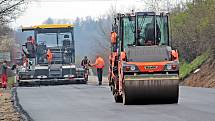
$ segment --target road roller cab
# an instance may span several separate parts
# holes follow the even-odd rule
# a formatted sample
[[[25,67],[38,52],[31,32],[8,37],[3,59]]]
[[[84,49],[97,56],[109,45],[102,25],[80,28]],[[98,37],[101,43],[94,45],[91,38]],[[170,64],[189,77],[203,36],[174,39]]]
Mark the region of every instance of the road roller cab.
[[[169,18],[168,14],[163,13],[157,14],[153,12],[135,12],[137,13],[123,14],[117,14],[112,25],[111,42],[110,69],[109,67],[109,83],[111,87],[116,102],[122,102],[125,104],[133,104],[134,102],[143,103],[153,103],[157,101],[161,102],[170,103],[177,103],[178,99],[179,59],[177,50],[173,50],[171,46],[171,41],[169,27]]]

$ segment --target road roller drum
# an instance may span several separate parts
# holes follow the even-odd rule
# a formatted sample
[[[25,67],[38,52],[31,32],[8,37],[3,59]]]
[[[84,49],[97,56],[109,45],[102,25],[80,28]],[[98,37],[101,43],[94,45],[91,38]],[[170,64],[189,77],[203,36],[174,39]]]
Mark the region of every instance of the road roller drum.
[[[177,103],[178,101],[179,88],[178,83],[179,83],[178,80],[125,80],[124,84],[123,103],[126,104],[143,104],[162,103]]]

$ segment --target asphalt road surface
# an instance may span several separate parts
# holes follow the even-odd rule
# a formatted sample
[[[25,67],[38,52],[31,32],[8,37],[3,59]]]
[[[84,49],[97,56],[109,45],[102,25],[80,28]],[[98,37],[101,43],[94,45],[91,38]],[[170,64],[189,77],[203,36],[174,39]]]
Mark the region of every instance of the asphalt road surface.
[[[215,89],[194,88],[188,87],[180,87],[180,95],[179,104],[167,104],[145,105],[124,105],[120,103],[115,103],[112,95],[108,86],[98,86],[97,87],[95,83],[91,83],[87,85],[78,85],[56,86],[29,87],[19,87],[17,90],[18,96],[20,103],[24,109],[35,121],[215,121]]]

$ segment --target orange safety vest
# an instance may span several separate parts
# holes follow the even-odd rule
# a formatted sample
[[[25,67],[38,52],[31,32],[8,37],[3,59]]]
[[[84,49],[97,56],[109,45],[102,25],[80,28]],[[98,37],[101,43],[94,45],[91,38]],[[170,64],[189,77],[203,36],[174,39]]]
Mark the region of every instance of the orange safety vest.
[[[97,68],[104,68],[105,63],[104,62],[103,58],[100,57],[96,59],[95,66]]]
[[[112,32],[111,35],[111,43],[114,44],[116,43],[117,36],[116,32]]]
[[[48,49],[47,54],[47,58],[49,63],[51,63],[53,57],[51,52],[50,49]]]
[[[33,38],[30,40],[32,44],[35,44],[35,39]]]
[[[174,60],[178,60],[178,55],[179,57],[177,50],[172,50],[172,52],[171,53],[174,58]]]

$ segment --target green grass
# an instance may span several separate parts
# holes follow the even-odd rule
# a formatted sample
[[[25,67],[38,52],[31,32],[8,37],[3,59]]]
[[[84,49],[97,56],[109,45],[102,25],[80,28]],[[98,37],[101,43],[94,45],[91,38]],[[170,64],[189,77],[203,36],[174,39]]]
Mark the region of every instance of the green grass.
[[[187,62],[183,60],[182,61],[180,64],[180,74],[179,72],[180,76],[180,79],[184,80],[183,79],[185,78],[191,73],[195,70],[199,68],[209,57],[209,55],[210,55],[208,51],[199,56],[190,63]]]
[[[14,76],[10,77],[8,77],[8,87],[12,87],[14,84]]]

